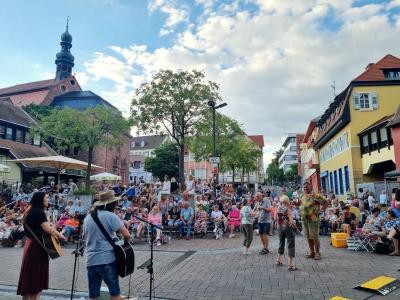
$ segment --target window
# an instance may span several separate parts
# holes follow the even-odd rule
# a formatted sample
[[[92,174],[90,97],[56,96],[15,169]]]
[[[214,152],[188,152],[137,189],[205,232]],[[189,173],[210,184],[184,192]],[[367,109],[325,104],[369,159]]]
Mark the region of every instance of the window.
[[[33,144],[37,146],[40,146],[40,136],[39,134],[35,134],[33,140]]]
[[[18,129],[16,131],[16,135],[15,139],[18,143],[19,142],[23,143],[24,141],[23,135],[23,131]]]
[[[143,154],[146,158],[147,157],[149,156],[149,152],[148,151],[144,151]]]
[[[5,132],[6,131],[5,126],[1,125],[0,126],[0,137],[4,138]]]
[[[349,192],[350,190],[350,184],[349,171],[348,166],[345,166],[344,169],[345,184],[345,188],[346,192]]]
[[[297,151],[297,147],[295,146],[291,146],[290,149],[290,151],[296,152]]]
[[[378,107],[378,102],[377,93],[373,92],[369,93],[356,93],[353,95],[354,99],[354,109],[357,110],[376,110]]]
[[[28,144],[32,144],[32,140],[29,132],[25,132],[25,143]]]
[[[385,79],[390,80],[395,80],[400,79],[400,69],[388,69],[383,71],[384,73]]]
[[[132,141],[131,144],[131,148],[135,148],[136,144],[135,141]]]
[[[388,144],[388,140],[387,129],[385,128],[380,128],[380,143],[381,147],[386,147]]]
[[[141,147],[144,147],[145,145],[145,141],[141,141]]]
[[[135,169],[139,169],[141,165],[140,161],[135,161],[133,164],[133,168]]]
[[[195,169],[195,178],[206,179],[206,170],[204,169]]]
[[[362,137],[362,153],[368,153],[369,151],[369,145],[368,138],[368,134],[364,135]]]
[[[334,189],[333,175],[332,172],[329,173],[330,177],[330,183],[329,188],[330,186],[330,191],[333,191]]]
[[[73,155],[77,156],[78,154],[79,156],[79,147],[74,147],[73,150]]]
[[[61,85],[60,88],[61,92],[65,92],[67,89],[65,85]]]
[[[13,128],[9,127],[7,127],[6,130],[5,139],[7,139],[12,140],[13,138]]]
[[[369,109],[370,107],[369,98],[369,94],[365,94],[365,93],[360,95],[360,109]]]
[[[71,79],[73,80],[70,80],[71,85],[75,85],[75,80]]]
[[[339,194],[338,185],[337,171],[335,169],[334,174],[334,191],[336,195]]]
[[[339,191],[342,196],[344,194],[343,181],[343,175],[341,167],[339,170],[338,168],[339,182]]]
[[[377,133],[378,132],[375,131],[371,132],[371,151],[377,150],[378,148],[378,144]]]

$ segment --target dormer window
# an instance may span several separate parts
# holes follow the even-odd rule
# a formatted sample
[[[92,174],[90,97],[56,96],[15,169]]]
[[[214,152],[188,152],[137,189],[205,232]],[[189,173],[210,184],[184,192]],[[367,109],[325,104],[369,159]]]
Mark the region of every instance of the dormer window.
[[[144,147],[145,145],[145,141],[141,141],[141,147]]]
[[[387,69],[383,70],[383,71],[385,79],[390,80],[399,80],[400,78],[400,69]]]

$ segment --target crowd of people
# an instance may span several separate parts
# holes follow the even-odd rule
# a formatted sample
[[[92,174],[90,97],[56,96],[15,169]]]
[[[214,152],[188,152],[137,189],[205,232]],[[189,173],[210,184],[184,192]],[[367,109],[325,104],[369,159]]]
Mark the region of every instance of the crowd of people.
[[[245,186],[239,186],[235,189],[229,184],[219,185],[216,198],[213,193],[212,182],[199,181],[189,176],[184,188],[180,188],[175,178],[166,176],[163,181],[157,180],[152,183],[139,182],[126,187],[119,184],[103,184],[95,188],[99,191],[113,190],[115,196],[121,196],[114,213],[121,219],[135,240],[149,239],[154,233],[156,246],[171,242],[171,232],[176,232],[178,239],[189,239],[194,235],[201,237],[211,234],[218,240],[226,234],[226,238],[236,238],[239,232],[245,235],[244,254],[248,254],[254,232],[259,235],[262,245],[261,254],[269,254],[268,237],[278,232],[280,241],[278,254],[283,254],[286,240],[290,257],[294,257],[294,245],[295,235],[301,231],[307,238],[310,251],[306,256],[313,259],[321,259],[319,244],[319,235],[325,235],[335,232],[344,232],[349,235],[360,234],[376,237],[377,242],[387,245],[390,255],[399,255],[400,201],[400,190],[393,192],[393,201],[387,203],[377,200],[371,192],[361,190],[359,195],[344,202],[338,200],[332,192],[318,194],[312,193],[308,184],[304,185],[304,190],[287,190],[283,187],[265,187],[252,192]],[[50,204],[47,210],[47,219],[69,242],[78,239],[79,227],[90,207],[84,207],[78,197],[73,201],[65,201],[64,196],[77,185],[70,182],[61,189],[52,183],[45,190],[50,194]],[[3,246],[22,247],[25,234],[21,221],[23,214],[29,203],[29,195],[35,190],[28,184],[13,194],[0,196],[0,241]],[[153,231],[145,221],[149,221],[160,228]],[[281,264],[281,257],[277,257],[277,264]],[[295,267],[294,262],[290,261],[289,266]]]

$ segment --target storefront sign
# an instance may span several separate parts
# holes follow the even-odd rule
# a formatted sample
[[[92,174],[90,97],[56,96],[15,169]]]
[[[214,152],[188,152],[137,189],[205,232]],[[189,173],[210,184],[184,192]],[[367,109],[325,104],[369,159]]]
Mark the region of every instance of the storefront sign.
[[[322,148],[319,154],[320,163],[323,163],[331,159],[345,150],[349,148],[348,133],[349,132],[345,132],[326,146]]]

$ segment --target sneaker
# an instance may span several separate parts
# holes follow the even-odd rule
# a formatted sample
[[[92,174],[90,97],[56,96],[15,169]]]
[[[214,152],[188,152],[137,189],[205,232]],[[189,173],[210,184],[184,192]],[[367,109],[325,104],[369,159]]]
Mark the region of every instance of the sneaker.
[[[182,235],[179,235],[178,240],[181,240],[182,239]]]
[[[191,238],[188,236],[187,235],[185,239],[188,240]]]
[[[161,246],[161,242],[159,241],[157,241],[157,246]]]

